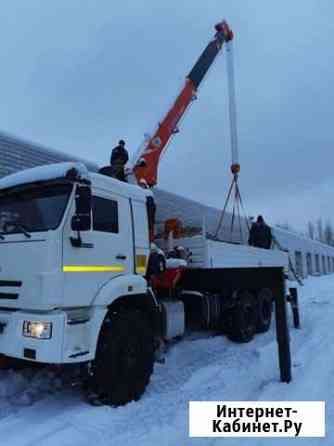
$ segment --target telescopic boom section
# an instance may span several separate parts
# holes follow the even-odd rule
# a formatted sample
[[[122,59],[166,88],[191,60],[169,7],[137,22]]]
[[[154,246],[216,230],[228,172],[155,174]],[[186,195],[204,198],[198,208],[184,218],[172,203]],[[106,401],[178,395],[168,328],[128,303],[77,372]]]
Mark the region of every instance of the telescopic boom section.
[[[178,96],[173,105],[159,125],[153,136],[149,139],[135,161],[133,170],[138,182],[143,179],[151,187],[156,186],[159,162],[160,158],[172,135],[178,132],[178,125],[195,96],[200,85],[211,66],[220,52],[224,43],[233,40],[233,33],[226,22],[222,21],[215,26],[216,33],[213,40],[206,47],[190,72],[186,79],[185,85]]]

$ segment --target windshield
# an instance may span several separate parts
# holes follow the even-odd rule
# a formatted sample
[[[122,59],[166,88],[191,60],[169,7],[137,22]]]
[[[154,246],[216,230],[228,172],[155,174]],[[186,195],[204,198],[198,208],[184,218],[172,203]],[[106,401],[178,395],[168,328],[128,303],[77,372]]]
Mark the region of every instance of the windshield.
[[[45,231],[55,229],[59,226],[66,208],[73,184],[58,184],[50,185],[35,187],[29,187],[11,192],[3,196],[0,195],[0,231],[4,233],[17,233],[22,232],[22,226],[26,231],[33,232]]]

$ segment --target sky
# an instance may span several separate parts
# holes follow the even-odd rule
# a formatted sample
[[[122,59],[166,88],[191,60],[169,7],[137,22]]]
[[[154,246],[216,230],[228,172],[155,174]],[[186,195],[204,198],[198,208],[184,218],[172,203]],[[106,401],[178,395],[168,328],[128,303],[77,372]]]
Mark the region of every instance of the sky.
[[[125,139],[130,152],[136,151],[146,133],[152,132],[180,90],[187,74],[214,33],[213,25],[223,18],[227,19],[235,34],[234,44],[240,163],[240,188],[248,215],[263,214],[270,223],[288,223],[300,230],[305,229],[307,221],[321,217],[334,223],[333,207],[334,121],[334,62],[333,58],[334,4],[329,0],[229,0],[194,1],[190,0],[121,0],[58,0],[54,2],[42,0],[3,0],[1,10],[0,45],[1,73],[0,130],[104,165],[108,162],[111,151],[120,138]],[[231,177],[229,168],[231,161],[229,134],[226,61],[223,53],[212,68],[181,128],[181,132],[174,138],[160,164],[159,187],[217,207],[223,206]]]

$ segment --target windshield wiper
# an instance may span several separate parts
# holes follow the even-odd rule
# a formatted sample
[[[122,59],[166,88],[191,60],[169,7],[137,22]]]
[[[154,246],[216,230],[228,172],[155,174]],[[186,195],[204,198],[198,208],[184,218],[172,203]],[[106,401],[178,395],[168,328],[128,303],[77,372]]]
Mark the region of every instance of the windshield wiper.
[[[4,225],[4,230],[6,234],[7,234],[11,233],[7,231],[6,228],[6,227],[11,226],[15,227],[15,228],[20,230],[27,238],[31,238],[31,235],[23,224],[20,223],[15,221],[7,221]]]
[[[1,233],[0,234],[0,239],[3,240],[5,239],[4,235]]]

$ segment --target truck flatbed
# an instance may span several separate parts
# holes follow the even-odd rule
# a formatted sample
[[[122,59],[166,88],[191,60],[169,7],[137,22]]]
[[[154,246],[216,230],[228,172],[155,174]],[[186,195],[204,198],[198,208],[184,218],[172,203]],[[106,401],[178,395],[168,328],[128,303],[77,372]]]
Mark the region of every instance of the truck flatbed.
[[[205,234],[201,234],[190,237],[179,238],[174,240],[175,245],[179,245],[185,248],[191,253],[188,268],[218,269],[233,268],[251,268],[266,267],[270,268],[275,267],[288,268],[288,255],[284,252],[276,250],[269,250],[257,248],[245,245],[209,239]],[[166,252],[167,242],[161,239],[157,241],[160,248]]]

